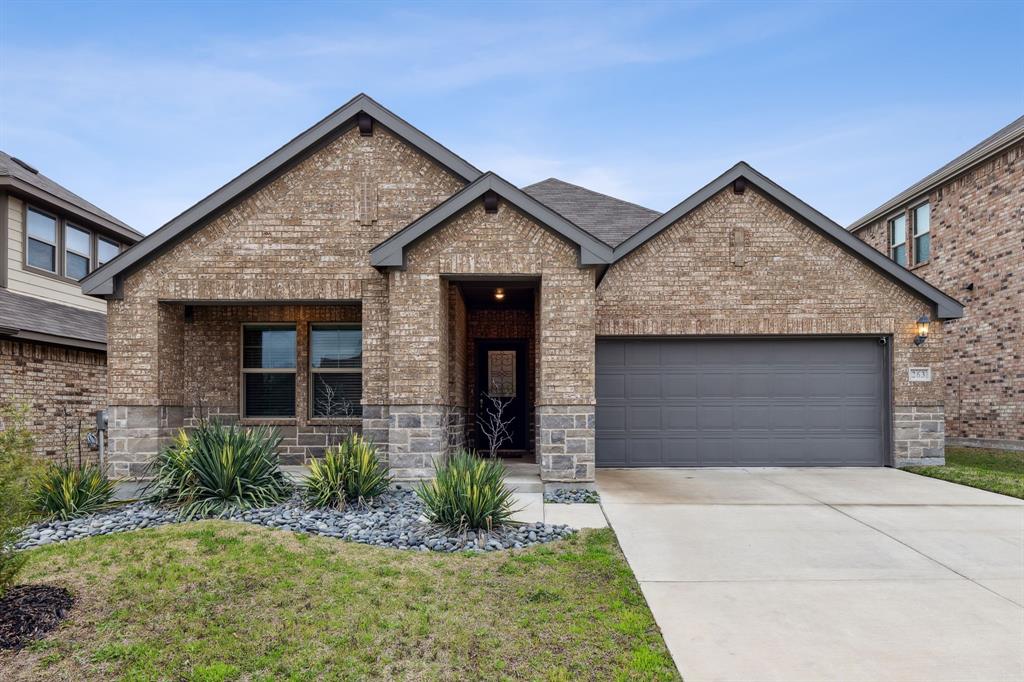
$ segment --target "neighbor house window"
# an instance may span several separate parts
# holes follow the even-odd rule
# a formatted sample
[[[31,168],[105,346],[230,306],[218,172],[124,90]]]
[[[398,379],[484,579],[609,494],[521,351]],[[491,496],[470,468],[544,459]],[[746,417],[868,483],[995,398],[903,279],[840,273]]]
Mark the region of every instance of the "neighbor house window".
[[[98,236],[97,243],[97,257],[98,265],[101,266],[110,261],[120,253],[120,245],[116,242],[111,241]]]
[[[57,272],[57,221],[56,217],[37,210],[33,208],[29,208],[26,213],[27,221],[27,244],[26,263],[30,266],[55,273]]]
[[[361,401],[362,387],[362,332],[358,326],[339,324],[316,324],[310,328],[310,414],[312,418],[333,418],[360,417],[362,413]]]
[[[65,276],[77,280],[84,278],[90,272],[92,236],[90,232],[69,223],[65,225],[65,240],[64,244],[65,252]]]
[[[908,265],[907,256],[907,246],[906,215],[904,214],[894,218],[889,221],[890,252],[890,258],[897,263],[903,266]]]
[[[295,418],[296,352],[296,333],[294,325],[269,325],[244,325],[243,330],[242,379],[242,415],[248,418]]]
[[[930,206],[927,202],[913,209],[913,259],[915,264],[919,264],[928,260],[930,255]]]

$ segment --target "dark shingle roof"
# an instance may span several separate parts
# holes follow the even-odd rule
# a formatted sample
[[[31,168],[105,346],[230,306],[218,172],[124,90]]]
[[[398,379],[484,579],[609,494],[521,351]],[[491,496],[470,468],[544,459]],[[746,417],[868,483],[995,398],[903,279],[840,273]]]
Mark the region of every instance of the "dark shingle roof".
[[[5,152],[0,151],[0,177],[8,177],[17,179],[36,189],[66,202],[88,214],[91,214],[120,227],[141,239],[143,235],[115,217],[108,213],[39,172],[28,164],[18,160]]]
[[[656,211],[553,178],[548,179],[522,188],[525,192],[591,234],[613,247],[622,242],[661,215]]]
[[[103,313],[84,310],[33,297],[13,293],[5,289],[0,289],[0,333],[17,337],[23,332],[38,335],[57,337],[68,340],[69,345],[75,345],[74,340],[90,342],[94,344],[106,344],[107,318]]]

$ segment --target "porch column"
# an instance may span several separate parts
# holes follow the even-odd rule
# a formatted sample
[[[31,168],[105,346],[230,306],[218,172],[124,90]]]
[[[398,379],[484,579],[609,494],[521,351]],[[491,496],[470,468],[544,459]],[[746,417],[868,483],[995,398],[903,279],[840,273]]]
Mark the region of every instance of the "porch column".
[[[389,274],[389,318],[388,322],[389,378],[388,439],[390,471],[397,481],[407,481],[432,477],[436,462],[446,455],[447,410],[445,405],[448,377],[447,285],[437,274],[394,271]]]
[[[593,270],[573,269],[544,274],[541,283],[538,322],[538,363],[539,373],[536,418],[537,427],[536,446],[542,480],[585,484],[594,482],[595,450],[595,287]]]
[[[109,410],[107,468],[111,476],[138,478],[147,475],[150,462],[183,423],[183,359],[182,350],[183,328],[183,306],[136,299],[110,302],[108,321],[108,390]]]

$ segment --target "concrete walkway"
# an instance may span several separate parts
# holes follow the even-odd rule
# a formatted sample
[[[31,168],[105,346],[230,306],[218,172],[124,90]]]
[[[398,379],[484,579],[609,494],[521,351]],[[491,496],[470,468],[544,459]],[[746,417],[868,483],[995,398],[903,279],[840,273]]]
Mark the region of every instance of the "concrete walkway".
[[[600,470],[597,477],[603,507],[647,599],[686,682],[779,680],[788,682],[904,680],[910,682],[1023,680],[1024,676],[1024,501],[891,469],[730,469]]]

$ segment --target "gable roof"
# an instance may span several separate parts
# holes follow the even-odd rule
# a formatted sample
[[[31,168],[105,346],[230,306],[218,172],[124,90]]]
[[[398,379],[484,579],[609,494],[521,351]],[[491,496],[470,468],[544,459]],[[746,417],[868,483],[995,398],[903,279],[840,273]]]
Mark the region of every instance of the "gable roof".
[[[142,239],[143,235],[115,217],[41,173],[29,164],[0,150],[0,189],[8,189],[26,196],[32,197],[123,237],[132,244]]]
[[[852,231],[856,231],[899,208],[904,204],[916,198],[1003,151],[1024,139],[1024,115],[1017,119],[932,173],[851,224],[848,229]]]
[[[139,244],[120,255],[82,280],[82,289],[86,294],[109,295],[115,292],[115,279],[174,243],[191,229],[203,223],[227,205],[258,187],[319,144],[351,126],[356,116],[362,112],[468,183],[480,178],[481,172],[466,161],[381,105],[365,94],[360,94],[231,181],[176,217],[142,240]]]
[[[448,199],[371,250],[370,254],[371,264],[376,267],[400,267],[404,265],[405,249],[440,226],[490,190],[530,217],[579,247],[580,265],[606,264],[611,262],[612,248],[606,244],[536,199],[493,173],[488,172]]]
[[[523,191],[549,207],[604,242],[614,247],[651,222],[659,216],[659,212],[576,185],[554,178],[549,179],[524,187]]]
[[[621,260],[648,241],[739,179],[743,179],[811,226],[873,267],[934,304],[940,319],[960,318],[963,314],[963,305],[873,248],[744,162],[739,163],[614,248],[614,262]]]
[[[64,305],[29,296],[14,293],[0,287],[0,336],[101,350],[106,348],[107,319],[105,314]]]

